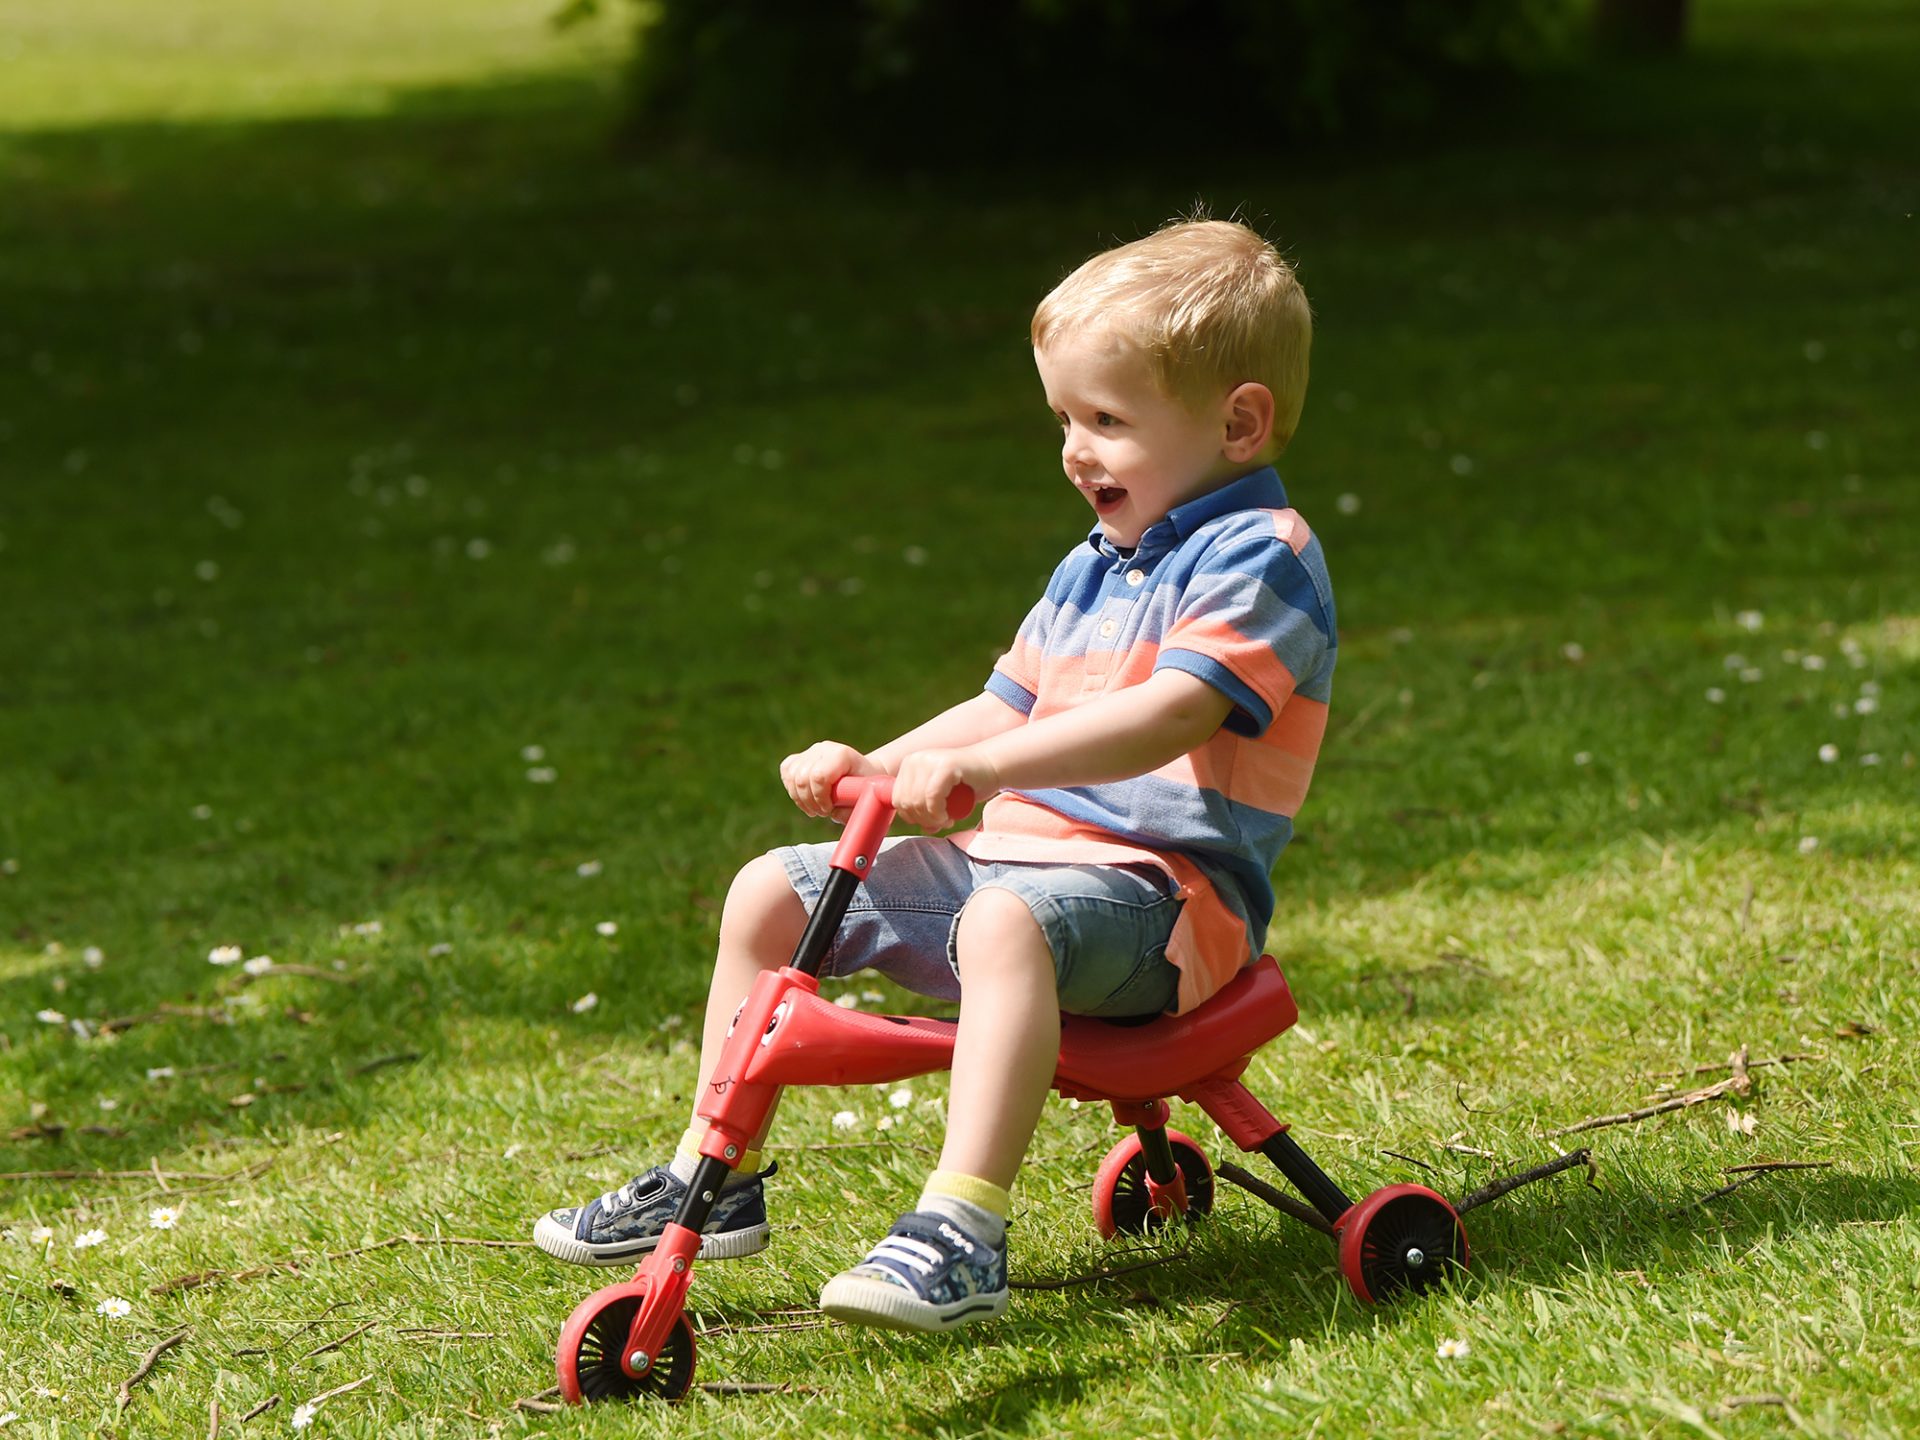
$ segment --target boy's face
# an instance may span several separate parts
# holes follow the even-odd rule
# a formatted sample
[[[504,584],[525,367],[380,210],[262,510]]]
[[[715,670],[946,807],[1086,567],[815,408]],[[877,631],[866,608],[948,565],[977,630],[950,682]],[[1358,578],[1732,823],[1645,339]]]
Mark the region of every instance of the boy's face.
[[[1240,469],[1225,457],[1226,416],[1193,409],[1158,392],[1140,351],[1105,329],[1091,328],[1058,338],[1034,355],[1048,402],[1063,430],[1063,471],[1092,507],[1105,538],[1121,550],[1136,546],[1144,532],[1180,504],[1213,488]]]

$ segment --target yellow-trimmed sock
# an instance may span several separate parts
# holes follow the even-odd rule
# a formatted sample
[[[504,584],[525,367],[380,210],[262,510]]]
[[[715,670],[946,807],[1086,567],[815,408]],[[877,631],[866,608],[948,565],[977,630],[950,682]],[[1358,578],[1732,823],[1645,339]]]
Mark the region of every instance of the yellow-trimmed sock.
[[[703,1157],[699,1148],[706,1135],[706,1125],[698,1124],[689,1128],[680,1139],[668,1168],[683,1183],[691,1183],[694,1174]],[[743,1155],[734,1175],[723,1185],[723,1189],[754,1177],[761,1167],[761,1153],[756,1150]]]
[[[1011,1208],[1010,1191],[982,1178],[955,1171],[937,1170],[928,1177],[916,1209],[945,1215],[979,1238],[996,1247],[1002,1245]]]

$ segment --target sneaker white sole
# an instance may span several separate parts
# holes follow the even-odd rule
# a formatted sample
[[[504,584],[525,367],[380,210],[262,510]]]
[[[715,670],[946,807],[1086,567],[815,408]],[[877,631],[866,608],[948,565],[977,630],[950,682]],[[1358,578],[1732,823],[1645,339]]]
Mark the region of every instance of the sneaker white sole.
[[[625,1243],[596,1245],[576,1239],[571,1230],[544,1216],[535,1224],[533,1237],[539,1249],[564,1262],[593,1267],[613,1267],[636,1264],[658,1245],[658,1237]],[[763,1224],[703,1236],[699,1259],[732,1259],[753,1255],[767,1247],[771,1225]]]
[[[1010,1298],[1007,1290],[975,1295],[942,1305],[920,1299],[901,1287],[882,1280],[845,1273],[832,1278],[821,1291],[820,1307],[828,1315],[849,1323],[920,1333],[940,1333],[977,1320],[995,1318],[1006,1312]]]

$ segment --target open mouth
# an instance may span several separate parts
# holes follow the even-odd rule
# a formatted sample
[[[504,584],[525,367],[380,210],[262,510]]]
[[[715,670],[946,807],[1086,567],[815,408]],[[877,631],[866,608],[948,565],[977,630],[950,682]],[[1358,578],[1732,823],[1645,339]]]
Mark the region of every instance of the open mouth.
[[[1121,487],[1102,486],[1092,490],[1092,498],[1096,511],[1103,515],[1118,507],[1125,500],[1127,492]]]

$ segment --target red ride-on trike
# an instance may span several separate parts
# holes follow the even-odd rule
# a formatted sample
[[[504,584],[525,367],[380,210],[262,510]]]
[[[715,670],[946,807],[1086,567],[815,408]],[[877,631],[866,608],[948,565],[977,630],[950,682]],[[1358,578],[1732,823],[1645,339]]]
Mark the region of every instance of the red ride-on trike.
[[[708,1122],[701,1162],[680,1213],[629,1281],[605,1287],[580,1302],[563,1326],[556,1351],[559,1389],[569,1403],[649,1395],[678,1399],[692,1384],[696,1342],[683,1310],[703,1227],[722,1185],[764,1123],[779,1089],[787,1085],[861,1085],[896,1081],[950,1067],[956,1027],[951,1020],[877,1015],[843,1009],[819,997],[817,971],[856,888],[867,874],[893,816],[890,776],[843,779],[833,798],[853,809],[831,861],[832,872],[789,965],[761,976],[736,1015],[723,1054],[696,1112]],[[1255,1051],[1296,1022],[1297,1009],[1274,959],[1265,955],[1190,1014],[1125,1023],[1065,1015],[1054,1088],[1066,1097],[1110,1103],[1117,1122],[1134,1127],[1101,1164],[1093,1188],[1094,1221],[1103,1235],[1149,1232],[1173,1216],[1205,1216],[1214,1201],[1214,1172],[1199,1144],[1168,1127],[1170,1095],[1198,1105],[1241,1150],[1265,1154],[1335,1231],[1343,1274],[1356,1294],[1369,1304],[1432,1287],[1468,1258],[1465,1231],[1451,1203],[1431,1190],[1410,1183],[1385,1187],[1356,1204],[1312,1161],[1238,1079]],[[951,807],[956,821],[972,809],[972,794],[956,790]]]

